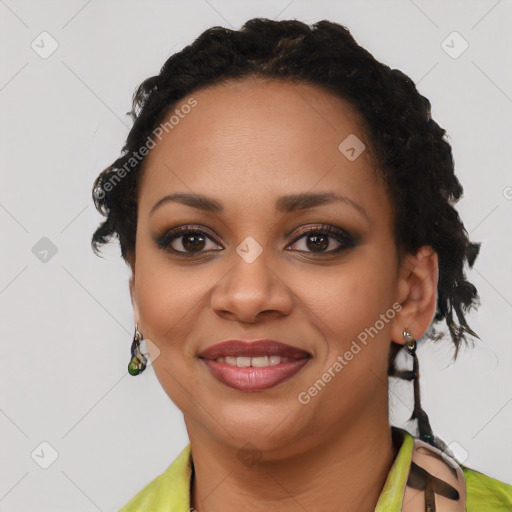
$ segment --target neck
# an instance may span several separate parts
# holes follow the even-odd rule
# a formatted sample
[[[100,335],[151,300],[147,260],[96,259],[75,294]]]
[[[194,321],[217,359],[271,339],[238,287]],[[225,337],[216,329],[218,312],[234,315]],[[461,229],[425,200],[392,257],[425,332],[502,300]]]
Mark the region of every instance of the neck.
[[[239,511],[241,502],[244,510],[274,512],[288,510],[321,510],[325,512],[374,511],[386,479],[397,453],[397,448],[393,446],[391,430],[387,420],[379,425],[367,421],[362,429],[360,423],[342,431],[337,437],[324,436],[328,441],[286,459],[263,461],[241,463],[234,449],[212,445],[212,439],[190,436],[194,467],[194,474],[191,496],[191,507],[198,512],[230,512]]]

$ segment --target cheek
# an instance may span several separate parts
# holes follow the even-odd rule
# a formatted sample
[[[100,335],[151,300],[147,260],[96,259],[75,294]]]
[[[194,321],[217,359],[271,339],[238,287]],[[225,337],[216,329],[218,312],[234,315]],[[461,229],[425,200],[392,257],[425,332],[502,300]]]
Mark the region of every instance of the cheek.
[[[358,414],[363,412],[367,404],[378,399],[385,405],[382,398],[387,392],[387,362],[390,340],[391,322],[395,315],[395,311],[391,307],[390,283],[385,274],[376,269],[372,272],[361,272],[354,269],[349,272],[347,266],[347,271],[340,272],[337,277],[332,276],[323,282],[323,294],[313,297],[314,313],[311,318],[325,339],[327,348],[326,357],[318,374],[318,378],[327,378],[329,382],[322,391],[318,406],[328,418],[332,418],[327,423],[335,422],[352,414]],[[321,403],[330,404],[326,408],[320,407]]]
[[[302,278],[302,297],[306,306],[325,323],[325,329],[331,330],[333,334],[343,334],[344,340],[348,336],[357,336],[358,332],[374,324],[377,319],[391,307],[391,278],[384,268],[369,263],[360,258],[357,263],[341,267],[337,272],[329,271],[323,275],[315,274],[311,280]]]
[[[167,336],[173,336],[173,326],[179,329],[180,325],[179,321],[186,316],[186,311],[190,309],[188,295],[190,295],[190,287],[184,285],[184,276],[174,270],[163,250],[157,248],[148,231],[143,230],[139,221],[137,235],[135,270],[135,278],[137,301],[141,324],[144,329],[144,335],[154,339],[159,344],[164,341]]]
[[[383,378],[387,370],[387,360],[390,343],[390,331],[395,312],[392,308],[393,296],[392,297],[393,275],[389,271],[393,262],[377,261],[367,253],[367,257],[358,257],[346,265],[338,267],[337,272],[330,272],[304,283],[304,292],[303,299],[306,306],[305,311],[309,316],[309,321],[314,324],[325,340],[326,351],[322,363],[323,371],[332,370],[338,377],[331,389],[340,392],[352,388],[359,397],[371,394],[376,383],[375,377],[369,381],[370,372]],[[333,367],[339,356],[343,357],[342,370],[337,372]]]
[[[163,389],[174,404],[182,410],[189,410],[191,390],[196,386],[194,374],[190,366],[193,354],[188,354],[187,340],[197,321],[198,310],[201,306],[201,290],[194,286],[194,278],[187,274],[171,270],[170,266],[142,257],[137,262],[136,276],[137,284],[137,295],[141,324],[144,328],[143,333],[145,338],[149,338],[158,348],[158,356],[152,362],[155,374]]]
[[[159,261],[141,258],[137,261],[136,276],[137,297],[141,323],[150,336],[161,341],[180,337],[184,329],[188,328],[195,311],[195,307],[199,307],[201,299],[201,291],[197,286],[194,278],[189,274],[172,271],[170,267]]]

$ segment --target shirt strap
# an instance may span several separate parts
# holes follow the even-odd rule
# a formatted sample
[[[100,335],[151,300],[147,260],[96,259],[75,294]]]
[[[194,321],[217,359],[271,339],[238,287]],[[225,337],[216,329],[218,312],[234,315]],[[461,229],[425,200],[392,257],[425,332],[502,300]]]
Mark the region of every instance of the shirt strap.
[[[402,512],[465,512],[466,506],[466,483],[463,471],[455,460],[437,448],[419,439],[414,439],[411,461],[401,509]]]

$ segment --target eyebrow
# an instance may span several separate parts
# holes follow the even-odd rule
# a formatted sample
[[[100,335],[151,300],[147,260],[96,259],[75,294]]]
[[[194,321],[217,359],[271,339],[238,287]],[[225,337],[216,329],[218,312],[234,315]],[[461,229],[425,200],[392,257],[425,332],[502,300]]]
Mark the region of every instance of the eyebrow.
[[[276,211],[284,213],[290,213],[296,211],[309,209],[318,206],[334,202],[339,202],[350,205],[360,213],[364,217],[369,221],[369,217],[365,209],[359,204],[346,196],[329,192],[323,193],[302,193],[289,195],[280,197],[276,202]],[[151,209],[150,215],[159,207],[169,202],[176,202],[205,211],[213,213],[222,213],[224,209],[222,202],[204,195],[192,193],[177,193],[165,196],[155,203]]]

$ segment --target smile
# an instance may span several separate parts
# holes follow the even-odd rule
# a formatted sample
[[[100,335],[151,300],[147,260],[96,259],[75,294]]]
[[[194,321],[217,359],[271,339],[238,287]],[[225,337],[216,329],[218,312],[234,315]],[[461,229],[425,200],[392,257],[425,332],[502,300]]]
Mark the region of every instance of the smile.
[[[297,347],[274,340],[262,339],[250,341],[229,340],[218,343],[203,350],[199,355],[200,360],[204,363],[214,377],[222,383],[232,388],[243,391],[262,391],[273,387],[297,374],[308,362],[311,358],[311,354],[304,350]]]
[[[278,356],[273,356],[269,358],[267,356],[250,358],[246,357],[226,358],[220,358],[215,360],[201,359],[215,378],[222,383],[232,388],[242,391],[261,391],[272,388],[284,381],[289,379],[300,371],[310,360],[310,358],[287,360]],[[231,362],[222,361],[222,359],[235,360],[236,364]]]
[[[293,361],[293,359],[274,355],[275,356],[244,357],[246,356],[232,357],[228,356],[215,359],[215,362],[221,363],[225,363],[231,366],[242,367],[263,367],[274,366],[279,364],[288,362]]]

